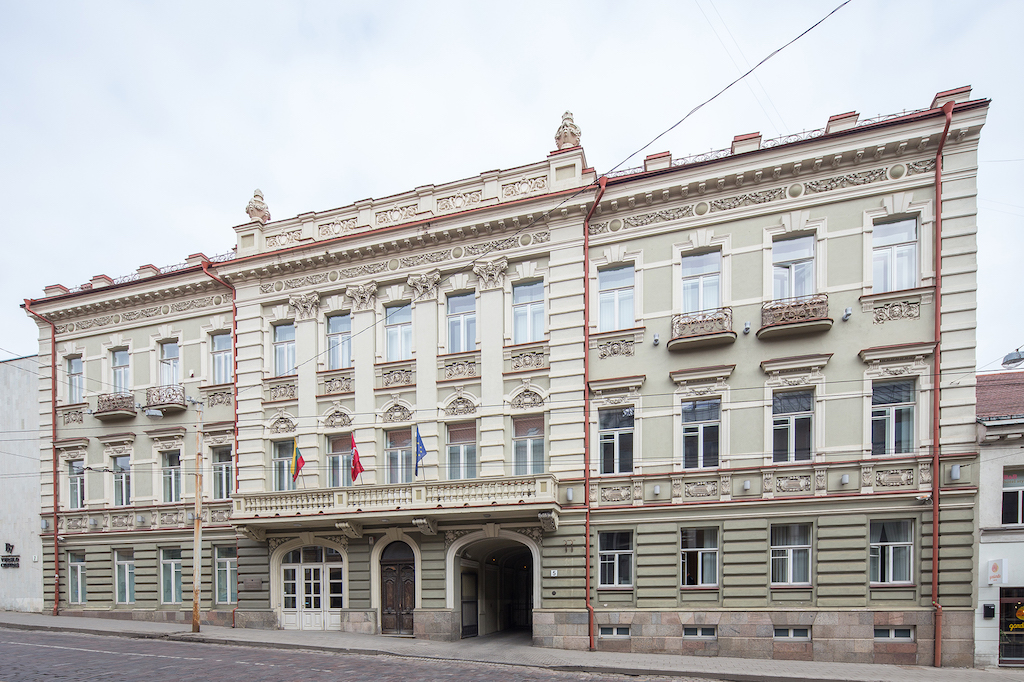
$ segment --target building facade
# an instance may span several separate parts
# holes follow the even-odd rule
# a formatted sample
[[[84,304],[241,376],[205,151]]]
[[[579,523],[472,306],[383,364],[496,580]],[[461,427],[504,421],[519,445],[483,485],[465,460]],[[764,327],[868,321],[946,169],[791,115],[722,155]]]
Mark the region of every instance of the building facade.
[[[202,617],[235,625],[406,634],[446,640],[526,627],[539,646],[828,660],[931,663],[938,629],[945,664],[972,664],[975,481],[948,471],[976,461],[973,386],[943,379],[974,368],[976,151],[988,104],[965,88],[939,94],[928,109],[861,123],[854,112],[831,118],[826,129],[775,140],[738,135],[731,148],[694,157],[648,156],[643,167],[599,178],[586,160],[570,113],[556,132],[556,151],[534,164],[274,222],[257,191],[232,254],[161,269],[147,266],[121,281],[99,276],[77,291],[55,286],[27,306],[40,322],[40,357],[52,361],[58,376],[55,406],[43,405],[43,434],[56,418],[58,438],[43,448],[44,470],[57,463],[58,577],[49,554],[47,600],[64,611],[159,619],[188,618],[192,561],[200,561]],[[190,521],[197,469],[202,472],[204,542],[194,551]],[[940,574],[933,593],[932,547],[938,536]],[[44,479],[43,514],[52,514],[53,490]],[[66,591],[77,569],[87,597]],[[942,406],[932,419],[938,371]]]
[[[980,451],[979,474],[979,537],[978,600],[975,623],[976,631],[975,663],[979,666],[1024,666],[1024,568],[1024,439],[1024,371],[981,375],[977,376],[977,408]]]

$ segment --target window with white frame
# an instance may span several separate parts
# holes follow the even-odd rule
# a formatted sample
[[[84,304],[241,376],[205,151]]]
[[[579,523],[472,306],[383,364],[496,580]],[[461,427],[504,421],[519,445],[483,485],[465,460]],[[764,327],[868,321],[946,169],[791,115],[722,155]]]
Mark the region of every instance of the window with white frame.
[[[135,603],[135,567],[133,550],[115,550],[115,577],[116,603],[122,604]]]
[[[716,638],[717,635],[716,626],[683,626],[683,636],[687,638]]]
[[[513,285],[513,343],[518,344],[538,341],[543,338],[544,328],[544,286],[543,282],[526,283]]]
[[[386,432],[386,440],[385,459],[388,471],[388,484],[410,483],[413,479],[413,461],[411,429],[400,429]]]
[[[603,625],[599,627],[599,636],[603,638],[615,637],[618,638],[626,638],[630,637],[630,626],[607,626]]]
[[[182,602],[182,572],[181,548],[161,549],[161,601],[165,604],[177,604]]]
[[[123,506],[131,504],[130,459],[129,455],[113,456],[111,468],[113,472],[114,502],[114,506]]]
[[[599,331],[608,331],[632,328],[636,323],[634,304],[634,267],[631,265],[601,270],[598,273],[599,305]]]
[[[230,447],[217,447],[212,449],[213,475],[213,489],[214,499],[228,499],[233,489],[233,469],[232,452]]]
[[[776,627],[773,634],[775,639],[806,640],[810,640],[810,629],[805,627],[798,627],[790,628],[784,627],[780,628]]]
[[[872,287],[874,294],[913,288],[918,285],[917,246],[917,220],[916,218],[874,225],[872,236],[872,260],[873,276]]]
[[[448,464],[448,478],[452,480],[473,478],[477,477],[476,436],[476,422],[465,422],[447,425],[448,442],[447,446]]]
[[[777,300],[806,296],[814,293],[814,258],[815,236],[807,236],[774,242],[772,251],[773,261],[773,298]]]
[[[476,350],[476,325],[475,306],[476,300],[474,292],[448,296],[447,305],[448,353],[455,353]]]
[[[343,608],[344,602],[344,580],[343,557],[339,551],[331,547],[324,547],[324,561],[327,565],[328,591],[328,608],[337,609]]]
[[[692,528],[681,530],[681,578],[683,586],[716,586],[718,582],[718,528]]]
[[[351,434],[341,435],[328,437],[328,452],[329,486],[334,487],[352,486],[351,469]]]
[[[870,582],[885,584],[892,583],[911,583],[913,543],[913,526],[911,520],[888,520],[886,521],[871,521],[870,526]]]
[[[410,303],[402,305],[386,307],[385,312],[386,361],[396,361],[412,359],[412,308]]]
[[[682,270],[682,313],[694,313],[704,310],[718,309],[721,305],[721,251],[716,251],[708,253],[686,256],[681,258]]]
[[[67,552],[68,574],[68,603],[84,604],[87,600],[86,569],[85,554],[78,552]]]
[[[914,629],[912,625],[911,627],[874,627],[874,639],[878,640],[893,641],[901,641],[906,642],[913,641],[914,637]]]
[[[771,583],[777,585],[810,585],[811,524],[782,524],[771,526],[770,532],[771,548]]]
[[[68,462],[69,494],[68,509],[80,509],[84,507],[85,494],[84,477],[84,460],[73,460]]]
[[[599,587],[627,587],[633,585],[632,576],[633,556],[632,533],[628,531],[620,532],[599,532]]]
[[[634,408],[631,406],[623,408],[603,409],[599,411],[599,438],[601,453],[601,463],[600,470],[602,474],[630,473],[633,469],[634,417]]]
[[[274,349],[274,376],[281,376],[295,375],[297,371],[295,357],[295,326],[291,324],[280,324],[273,327]]]
[[[891,382],[874,382],[872,389],[871,434],[872,455],[907,454],[913,451],[913,436],[915,392],[914,380]]]
[[[216,600],[218,604],[229,604],[237,602],[237,549],[233,547],[216,547],[215,569],[216,591]]]
[[[162,463],[163,502],[177,502],[181,500],[181,464],[179,451],[165,452],[161,455]]]
[[[544,418],[542,414],[513,418],[513,441],[514,475],[522,475],[543,473],[545,465],[544,436]]]
[[[71,357],[66,360],[67,366],[68,395],[67,402],[70,404],[81,403],[84,398],[84,385],[83,362],[82,357]]]
[[[811,459],[814,396],[812,391],[789,391],[776,393],[773,397],[773,462],[807,461]]]
[[[111,350],[112,384],[114,393],[127,393],[130,389],[129,366],[129,353],[127,349]]]
[[[160,363],[159,372],[161,385],[174,385],[178,384],[180,380],[179,361],[179,347],[177,341],[168,341],[160,344]]]
[[[1001,524],[1014,525],[1024,524],[1024,469],[1013,470],[1004,468],[1002,486],[1002,505]]]
[[[721,400],[717,398],[708,400],[682,401],[683,457],[683,467],[688,468],[713,468],[719,466]]]
[[[332,316],[327,318],[327,342],[328,358],[327,369],[332,370],[352,367],[351,348],[351,315],[345,314]]]
[[[227,384],[233,381],[233,368],[231,334],[222,333],[210,335],[211,362],[213,373],[213,384]]]
[[[282,491],[295,490],[296,484],[291,472],[291,465],[294,454],[294,440],[286,440],[273,442],[273,451],[272,466],[274,485],[274,490]]]

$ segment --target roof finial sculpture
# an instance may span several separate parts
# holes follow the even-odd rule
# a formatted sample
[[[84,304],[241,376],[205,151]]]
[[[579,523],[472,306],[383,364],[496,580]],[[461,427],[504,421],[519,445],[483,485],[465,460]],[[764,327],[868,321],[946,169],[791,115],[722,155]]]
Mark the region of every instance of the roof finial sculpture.
[[[557,149],[567,149],[579,146],[580,142],[581,132],[578,126],[573,122],[573,114],[567,110],[563,115],[561,124],[558,129],[555,136],[556,145]]]
[[[271,220],[271,216],[266,204],[263,200],[263,194],[260,189],[255,189],[253,198],[249,202],[246,208],[246,212],[251,220],[264,224]]]

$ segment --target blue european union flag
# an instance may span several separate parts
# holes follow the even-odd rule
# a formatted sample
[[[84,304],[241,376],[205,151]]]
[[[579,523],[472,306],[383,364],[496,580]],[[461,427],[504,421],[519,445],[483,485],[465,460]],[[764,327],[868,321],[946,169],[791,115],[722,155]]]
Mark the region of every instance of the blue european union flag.
[[[425,458],[426,454],[426,450],[420,435],[419,429],[417,425],[416,432],[416,456],[414,476],[418,476],[418,472],[421,460]]]

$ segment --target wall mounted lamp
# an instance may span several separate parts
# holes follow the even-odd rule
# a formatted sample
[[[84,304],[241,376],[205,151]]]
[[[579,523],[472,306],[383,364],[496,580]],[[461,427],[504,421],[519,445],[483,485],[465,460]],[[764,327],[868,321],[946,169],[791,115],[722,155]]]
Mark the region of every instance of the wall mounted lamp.
[[[746,481],[745,479],[741,488],[745,491],[749,491],[751,487],[751,482],[748,478]]]
[[[852,311],[852,307],[847,307],[844,312],[843,316],[842,317],[842,321],[848,321],[852,315],[853,309]]]
[[[950,474],[950,479],[956,481],[961,479],[961,465],[957,464],[951,465]]]
[[[744,323],[743,333],[745,334],[749,334],[751,329],[751,325],[749,321]]]
[[[659,345],[660,338],[658,333],[653,334],[653,345],[655,346]]]
[[[848,485],[850,481],[850,477],[849,474],[843,474],[841,477],[840,481],[841,485]]]
[[[567,501],[572,502],[573,500],[573,488],[568,488],[566,492],[566,497]]]
[[[653,491],[655,496],[659,496],[660,494],[660,485],[655,485]]]

